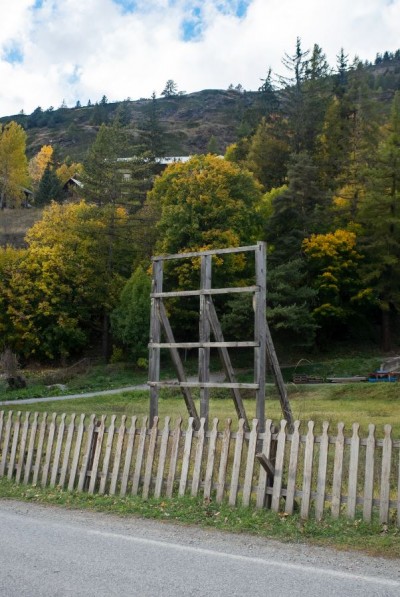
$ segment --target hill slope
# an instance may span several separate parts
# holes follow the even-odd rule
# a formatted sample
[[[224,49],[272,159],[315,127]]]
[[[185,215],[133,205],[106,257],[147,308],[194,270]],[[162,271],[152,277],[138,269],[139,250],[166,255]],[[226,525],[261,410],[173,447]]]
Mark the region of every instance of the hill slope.
[[[133,143],[139,143],[145,139],[150,123],[152,109],[156,110],[157,122],[163,132],[164,153],[168,155],[186,155],[205,152],[212,136],[216,140],[218,151],[223,153],[227,146],[235,140],[244,115],[254,106],[257,100],[257,93],[252,92],[240,93],[234,90],[204,90],[199,92],[153,100],[149,99],[99,104],[84,107],[51,109],[44,111],[38,108],[29,116],[22,114],[1,118],[0,123],[15,120],[26,128],[28,136],[28,157],[32,156],[45,144],[53,144],[57,159],[63,159],[67,156],[76,161],[83,159],[87,149],[94,139],[101,122],[111,122],[118,110],[124,123],[131,129]]]

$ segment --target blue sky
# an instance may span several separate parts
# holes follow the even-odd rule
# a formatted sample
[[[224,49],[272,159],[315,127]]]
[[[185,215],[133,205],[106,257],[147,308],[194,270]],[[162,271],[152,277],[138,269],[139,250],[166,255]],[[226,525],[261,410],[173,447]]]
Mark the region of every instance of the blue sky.
[[[190,92],[206,88],[226,88],[240,83],[245,89],[257,89],[270,67],[276,72],[283,73],[281,60],[284,53],[293,51],[297,35],[301,37],[304,49],[317,43],[322,47],[332,65],[342,46],[352,59],[356,54],[363,59],[373,60],[377,52],[394,51],[400,46],[400,0],[304,0],[300,3],[294,0],[13,0],[12,10],[7,0],[0,0],[0,115],[14,114],[22,110],[30,114],[36,107],[59,106],[63,100],[71,107],[79,100],[84,106],[88,100],[97,101],[105,94],[111,100],[149,98],[154,90],[159,96],[167,79],[173,79],[181,91]]]

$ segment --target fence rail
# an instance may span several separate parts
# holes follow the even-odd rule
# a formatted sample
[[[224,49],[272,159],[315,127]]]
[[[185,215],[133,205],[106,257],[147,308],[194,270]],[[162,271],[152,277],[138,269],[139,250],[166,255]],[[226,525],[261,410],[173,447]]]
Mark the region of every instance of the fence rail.
[[[369,522],[376,513],[380,522],[400,525],[400,440],[393,439],[391,425],[385,425],[383,439],[375,438],[375,425],[369,424],[367,437],[360,437],[358,422],[353,424],[349,436],[345,435],[344,425],[340,423],[331,436],[328,422],[323,423],[320,435],[314,432],[314,422],[310,420],[304,428],[305,434],[300,433],[301,422],[296,421],[290,433],[284,420],[277,429],[269,419],[262,434],[258,430],[258,421],[254,418],[250,431],[246,431],[243,419],[239,420],[238,429],[234,432],[230,419],[221,425],[217,418],[207,431],[203,418],[197,431],[191,417],[183,429],[180,417],[172,426],[168,416],[161,429],[157,416],[151,429],[145,416],[141,422],[135,417],[111,415],[108,426],[106,417],[46,414],[0,411],[0,475],[24,484],[34,484],[109,495],[140,495],[144,498],[189,494],[206,498],[215,497],[217,504],[226,499],[232,507],[239,503],[245,506],[266,507],[291,514],[297,509],[305,519],[314,514],[319,521],[328,512],[334,517],[361,518]],[[257,456],[260,452],[270,468],[261,466]]]

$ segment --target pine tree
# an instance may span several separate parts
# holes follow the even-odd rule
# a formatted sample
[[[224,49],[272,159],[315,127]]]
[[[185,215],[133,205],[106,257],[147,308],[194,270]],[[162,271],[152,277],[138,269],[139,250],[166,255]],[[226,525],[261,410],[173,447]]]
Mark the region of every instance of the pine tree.
[[[172,79],[168,79],[170,80],[167,80],[166,84],[162,92],[161,91],[161,95],[167,98],[170,97],[177,95],[178,91],[178,88],[176,83]]]
[[[165,154],[165,132],[160,120],[159,109],[155,92],[152,92],[151,101],[146,110],[146,118],[144,123],[145,139],[146,137],[145,143],[146,147],[152,156],[160,157]]]
[[[147,355],[147,350],[150,322],[150,302],[151,280],[142,267],[139,266],[126,283],[121,293],[118,304],[111,316],[111,320],[114,337],[120,341],[127,350],[131,358],[137,359],[139,357]]]
[[[267,191],[274,187],[280,187],[285,181],[289,156],[289,146],[285,140],[277,136],[278,127],[268,123],[263,117],[251,141],[246,161],[248,167],[254,174],[257,179]]]
[[[82,175],[83,193],[87,199],[101,206],[109,204],[127,206],[132,213],[138,209],[144,200],[146,191],[148,187],[152,163],[148,155],[144,153],[142,148],[132,145],[127,132],[118,121],[114,121],[112,125],[103,124],[100,128],[95,140],[89,150],[83,165],[85,170]]]
[[[280,76],[279,80],[283,88],[281,93],[282,99],[282,108],[284,112],[288,117],[290,130],[291,146],[292,151],[297,153],[304,149],[304,141],[305,137],[304,130],[304,89],[303,84],[306,78],[307,68],[307,58],[309,51],[303,51],[299,36],[296,41],[295,53],[293,55],[285,54],[282,61],[289,73],[288,77]]]
[[[124,207],[127,214],[125,238],[126,243],[131,242],[131,238],[134,214],[139,210],[144,201],[146,193],[149,187],[153,162],[148,154],[144,153],[142,148],[132,146],[126,129],[122,127],[118,121],[114,120],[113,124],[108,126],[103,124],[100,128],[95,141],[89,150],[84,166],[82,178],[84,196],[91,202],[97,204],[107,226],[100,231],[107,239],[108,262],[107,277],[111,280],[118,265],[115,250],[115,244],[121,234],[121,227],[117,233],[118,208]],[[103,316],[103,356],[107,361],[111,352],[111,343],[109,323],[109,312],[105,308]]]
[[[365,186],[368,173],[375,166],[377,149],[380,139],[379,118],[372,91],[368,84],[367,74],[362,64],[358,62],[350,78],[348,90],[341,100],[341,110],[339,117],[345,123],[342,129],[343,136],[342,147],[347,147],[347,156],[342,162],[343,166],[337,176],[334,186],[338,189],[335,194],[334,203],[338,218],[339,227],[346,227],[349,221],[356,220],[359,206],[365,194]]]
[[[62,196],[62,187],[59,178],[50,163],[48,163],[45,169],[42,177],[39,183],[38,190],[35,196],[35,206],[42,206],[48,204],[52,201],[59,201]]]
[[[381,313],[382,343],[383,350],[390,350],[392,341],[392,325],[399,316],[400,312],[400,92],[396,92],[392,106],[391,119],[386,138],[380,145],[375,166],[369,170],[365,199],[362,201],[359,212],[359,219],[363,229],[361,245],[366,257],[363,273],[370,285]]]
[[[306,151],[292,156],[288,171],[289,184],[287,190],[284,190],[273,199],[273,213],[267,224],[266,233],[267,241],[274,247],[269,259],[272,263],[278,265],[302,256],[302,240],[312,233],[325,228],[325,224],[327,201],[327,195],[321,190],[317,167],[311,156]]]

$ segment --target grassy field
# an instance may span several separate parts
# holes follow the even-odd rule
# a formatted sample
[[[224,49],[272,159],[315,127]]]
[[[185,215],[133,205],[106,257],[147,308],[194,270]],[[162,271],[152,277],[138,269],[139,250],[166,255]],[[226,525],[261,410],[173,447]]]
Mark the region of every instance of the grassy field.
[[[28,209],[17,208],[17,209],[3,209],[0,216],[0,245],[11,244],[15,246],[22,246],[24,237],[27,231],[35,222],[41,218],[43,209],[34,208]]]
[[[371,383],[298,385],[291,382],[293,374],[299,372],[322,377],[365,374],[378,368],[382,358],[377,355],[352,355],[313,363],[303,359],[282,369],[287,385],[289,397],[294,418],[302,421],[315,420],[317,432],[325,419],[334,426],[343,420],[349,435],[351,423],[358,422],[361,426],[361,433],[365,433],[370,422],[377,426],[377,435],[381,437],[385,423],[393,425],[393,436],[400,439],[400,383]],[[0,400],[15,400],[15,405],[1,407],[5,410],[35,410],[41,412],[90,413],[146,416],[149,410],[149,395],[147,391],[123,391],[116,395],[25,405],[18,403],[18,399],[90,392],[123,387],[145,383],[148,371],[125,364],[98,365],[88,367],[79,374],[65,379],[65,370],[47,370],[23,371],[29,386],[22,390],[7,391],[5,381],[0,381]],[[177,390],[166,389],[160,392],[159,413],[161,418],[167,416],[188,418],[183,400]],[[210,416],[223,420],[229,417],[236,419],[235,410],[229,392],[214,389],[211,393]],[[276,422],[281,418],[280,405],[275,387],[269,378],[267,389],[266,416]],[[255,414],[255,402],[252,392],[243,393],[248,418],[253,418]],[[163,378],[175,377],[170,364],[166,363],[162,369]],[[189,360],[186,364],[189,375],[196,373],[196,360]],[[250,372],[243,368],[238,376],[241,382],[250,380]],[[59,381],[67,385],[63,390],[48,382]]]
[[[369,422],[377,425],[377,436],[382,437],[384,424],[391,424],[393,428],[393,437],[400,438],[400,384],[370,384],[366,383],[337,385],[329,384],[318,385],[289,386],[289,397],[294,418],[302,421],[315,420],[317,433],[321,428],[321,423],[326,420],[331,423],[331,428],[341,421],[345,423],[345,434],[351,434],[351,424],[356,421],[361,425],[360,434],[366,434]],[[5,410],[11,410],[68,413],[107,414],[146,416],[149,411],[149,393],[145,391],[123,391],[116,395],[102,396],[62,401],[32,404],[19,404],[17,400],[14,405],[0,407]],[[174,419],[181,415],[186,420],[187,414],[183,399],[175,391],[166,390],[161,393],[159,404],[159,416],[162,418],[168,415]],[[223,420],[229,417],[237,419],[232,399],[228,396],[211,399],[210,416]],[[266,416],[276,422],[281,418],[280,406],[276,391],[272,385],[267,385]],[[249,419],[255,416],[255,400],[249,398],[244,400]]]
[[[353,521],[345,519],[333,520],[328,517],[319,523],[312,519],[303,522],[297,514],[289,517],[266,510],[256,511],[251,508],[238,507],[232,508],[225,503],[218,505],[213,501],[204,501],[200,498],[142,499],[137,497],[93,496],[46,488],[17,485],[6,479],[0,479],[0,499],[18,499],[56,506],[94,510],[122,516],[140,516],[221,529],[231,532],[244,532],[286,541],[305,542],[338,548],[363,551],[373,555],[400,558],[400,536],[397,527],[381,525],[376,521],[368,525],[358,518]],[[288,380],[302,366],[302,372],[317,375],[343,375],[360,374],[365,370],[374,370],[381,360],[376,357],[355,358],[318,363],[301,363],[284,369],[292,411],[295,418],[304,421],[301,428],[305,433],[307,420],[311,419],[316,422],[316,433],[320,432],[322,420],[330,421],[333,436],[337,422],[344,421],[346,435],[351,435],[351,423],[360,422],[360,435],[365,438],[369,422],[377,425],[377,437],[382,437],[384,424],[392,424],[394,439],[400,439],[400,383],[377,384],[369,383],[345,384],[295,385]],[[34,404],[21,404],[17,399],[12,406],[0,406],[2,410],[47,412],[107,415],[147,416],[149,411],[149,392],[121,390],[118,394]],[[141,383],[147,379],[147,372],[124,365],[102,366],[98,365],[67,381],[66,393],[93,391]],[[188,419],[183,399],[174,389],[160,391],[159,414],[161,419],[168,415],[174,420],[179,416]],[[230,395],[220,390],[213,390],[210,406],[210,416],[224,420],[231,416],[236,429],[236,415]],[[53,372],[45,371],[25,372],[29,386],[20,397],[40,396],[56,390],[46,388],[46,382]],[[276,423],[281,417],[279,401],[274,384],[267,383],[266,415]],[[249,419],[255,415],[255,399],[246,396],[244,402]],[[0,394],[1,398],[20,395],[6,392],[4,382]],[[239,377],[244,381],[250,374],[242,369]],[[164,369],[164,377],[172,376],[172,371],[168,367]],[[195,363],[189,363],[189,373],[195,373]]]

